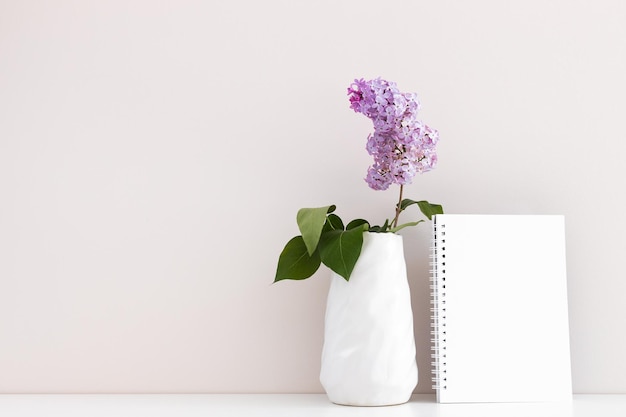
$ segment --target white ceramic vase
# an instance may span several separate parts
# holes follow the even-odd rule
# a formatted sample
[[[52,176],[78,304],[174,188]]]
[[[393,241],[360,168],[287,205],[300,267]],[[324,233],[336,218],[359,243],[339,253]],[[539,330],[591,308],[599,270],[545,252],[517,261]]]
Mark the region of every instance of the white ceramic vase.
[[[334,272],[328,296],[325,320],[325,336],[322,356],[320,380],[330,400],[336,404],[361,406],[376,406],[402,404],[408,401],[417,383],[417,369],[410,292],[407,279],[402,237],[391,233],[364,233],[363,249],[348,282]]]

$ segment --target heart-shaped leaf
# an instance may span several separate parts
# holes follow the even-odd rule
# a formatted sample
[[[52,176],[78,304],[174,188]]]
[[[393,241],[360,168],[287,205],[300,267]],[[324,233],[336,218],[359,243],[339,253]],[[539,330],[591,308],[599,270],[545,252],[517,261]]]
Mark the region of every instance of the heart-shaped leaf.
[[[358,227],[353,229],[344,231],[342,230],[335,230],[323,234],[321,238],[319,247],[321,260],[325,265],[348,281],[361,252],[363,241],[363,228]]]
[[[280,255],[274,282],[286,279],[300,280],[308,278],[314,274],[320,266],[321,262],[319,251],[315,251],[312,256],[309,256],[307,249],[303,240],[302,236],[296,236],[287,243]]]
[[[436,204],[432,204],[425,200],[421,201],[414,201],[409,199],[405,199],[401,201],[400,210],[404,210],[411,205],[417,204],[423,214],[430,220],[432,220],[432,216],[436,214],[443,214],[443,210],[442,205]]]
[[[309,255],[312,256],[316,249],[326,220],[326,215],[333,212],[337,206],[331,205],[317,208],[303,208],[298,211],[297,216],[297,223],[306,247]]]
[[[346,230],[348,230],[356,228],[363,225],[369,225],[369,222],[363,219],[357,219],[350,221],[346,227]]]

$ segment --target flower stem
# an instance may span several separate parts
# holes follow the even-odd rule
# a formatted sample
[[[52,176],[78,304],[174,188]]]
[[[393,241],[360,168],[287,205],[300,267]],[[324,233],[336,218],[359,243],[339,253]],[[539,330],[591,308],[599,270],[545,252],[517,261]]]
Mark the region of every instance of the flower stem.
[[[400,213],[401,213],[402,209],[401,210],[401,205],[403,193],[403,184],[400,184],[399,200],[398,201],[396,208],[396,213],[394,219],[392,223],[392,227],[397,227]]]

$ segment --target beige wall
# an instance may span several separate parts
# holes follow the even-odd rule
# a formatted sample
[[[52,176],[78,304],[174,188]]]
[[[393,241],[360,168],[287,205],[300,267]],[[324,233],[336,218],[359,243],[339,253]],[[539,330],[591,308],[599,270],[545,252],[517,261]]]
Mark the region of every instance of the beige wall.
[[[0,10],[0,392],[322,392],[318,377],[328,272],[322,269],[310,281],[271,285],[278,255],[286,241],[296,234],[296,209],[334,203],[345,218],[364,217],[380,223],[391,214],[397,191],[374,192],[362,180],[370,160],[364,149],[370,122],[349,110],[345,90],[353,78],[381,76],[397,82],[402,90],[418,92],[423,105],[422,118],[441,131],[440,166],[408,187],[406,197],[442,202],[449,213],[557,213],[566,215],[572,362],[575,393],[626,392],[624,233],[626,229],[624,178],[626,91],[626,3],[619,1],[337,1],[102,1],[4,1]],[[404,232],[412,291],[420,378],[417,392],[429,392],[428,277],[428,225]]]

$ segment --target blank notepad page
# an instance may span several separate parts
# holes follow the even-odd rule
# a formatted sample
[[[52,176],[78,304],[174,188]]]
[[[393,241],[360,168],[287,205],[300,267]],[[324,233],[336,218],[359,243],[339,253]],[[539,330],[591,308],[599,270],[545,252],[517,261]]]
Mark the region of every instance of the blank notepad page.
[[[553,401],[571,398],[571,382],[565,252],[564,217],[554,215],[446,215],[435,215],[433,244],[434,378],[439,402],[506,402]]]

